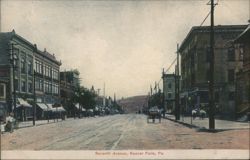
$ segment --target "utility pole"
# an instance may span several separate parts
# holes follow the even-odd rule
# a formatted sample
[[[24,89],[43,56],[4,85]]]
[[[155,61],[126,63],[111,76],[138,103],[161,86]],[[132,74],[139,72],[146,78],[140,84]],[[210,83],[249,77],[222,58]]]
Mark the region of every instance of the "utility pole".
[[[165,105],[165,89],[166,91],[164,84],[164,72],[165,74],[164,69],[163,67],[162,76],[163,88],[162,97],[162,101],[163,115],[164,119],[165,117],[166,110]]]
[[[180,110],[179,95],[179,50],[178,52],[179,48],[179,44],[177,44],[177,53],[176,51],[177,55],[177,59],[176,74],[176,85],[175,83],[176,87],[176,98],[175,96],[176,100],[176,120],[180,120]]]
[[[107,106],[106,105],[105,92],[105,83],[104,83],[103,96],[103,107]]]
[[[211,18],[210,35],[210,70],[209,74],[210,78],[209,83],[209,129],[215,129],[214,109],[214,0],[211,0]]]
[[[34,99],[33,110],[33,126],[35,126],[36,114],[36,94],[35,81],[36,81],[35,74],[35,70],[33,70],[33,91],[34,93],[33,97],[34,95],[33,99],[34,97],[33,101]]]

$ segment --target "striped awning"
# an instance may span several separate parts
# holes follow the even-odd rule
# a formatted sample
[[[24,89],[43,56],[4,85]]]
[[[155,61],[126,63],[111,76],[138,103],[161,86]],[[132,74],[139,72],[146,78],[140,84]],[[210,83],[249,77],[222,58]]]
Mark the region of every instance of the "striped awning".
[[[47,104],[48,107],[50,111],[55,112],[65,112],[66,110],[61,106],[57,107],[53,107],[53,105],[51,104]]]
[[[53,107],[52,104],[48,104],[50,103],[46,104],[48,108],[48,110],[53,111]]]
[[[42,110],[47,111],[49,110],[48,106],[46,104],[42,103],[37,103],[37,104]]]

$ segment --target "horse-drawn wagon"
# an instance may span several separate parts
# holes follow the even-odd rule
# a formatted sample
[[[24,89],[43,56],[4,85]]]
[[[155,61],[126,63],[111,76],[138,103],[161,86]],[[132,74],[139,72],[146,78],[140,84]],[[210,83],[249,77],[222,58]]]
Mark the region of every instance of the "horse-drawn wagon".
[[[157,119],[159,120],[159,123],[161,123],[161,113],[157,106],[153,106],[155,107],[150,108],[148,112],[147,121],[147,123],[149,123],[149,119],[152,119],[153,124],[154,123],[156,118]]]

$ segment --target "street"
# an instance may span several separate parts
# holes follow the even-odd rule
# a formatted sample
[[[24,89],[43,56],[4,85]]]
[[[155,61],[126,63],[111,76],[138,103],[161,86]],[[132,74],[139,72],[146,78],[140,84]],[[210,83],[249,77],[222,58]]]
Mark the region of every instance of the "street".
[[[68,119],[65,121],[32,127],[29,127],[16,130],[12,133],[5,133],[1,135],[1,144],[2,150],[115,150],[138,149],[142,150],[151,149],[249,149],[249,129],[242,129],[222,131],[214,133],[206,132],[202,132],[195,129],[189,128],[181,124],[165,119],[164,118],[160,124],[157,119],[155,123],[147,123],[146,115],[138,114],[125,114],[121,115],[116,115],[100,117],[94,117],[78,119]]]

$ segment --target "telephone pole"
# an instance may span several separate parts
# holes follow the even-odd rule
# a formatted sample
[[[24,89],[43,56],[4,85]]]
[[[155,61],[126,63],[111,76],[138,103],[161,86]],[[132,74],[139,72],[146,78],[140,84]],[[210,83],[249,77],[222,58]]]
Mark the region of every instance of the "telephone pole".
[[[209,129],[215,129],[214,109],[214,0],[211,0],[211,18],[210,35],[210,70],[209,74],[210,78],[209,83]]]
[[[176,51],[177,55],[177,59],[176,72],[176,76],[175,74],[176,79],[175,83],[176,87],[176,92],[175,96],[176,94],[175,100],[176,98],[176,115],[175,119],[178,120],[180,120],[180,110],[179,95],[179,50],[178,52],[179,48],[179,44],[177,44],[177,53]]]

